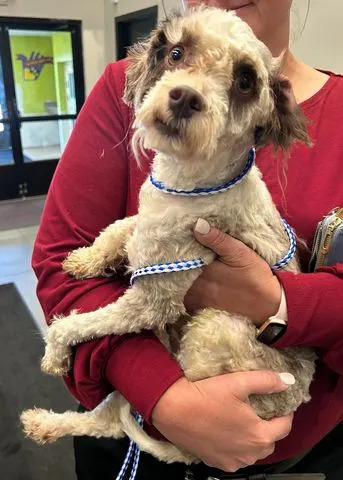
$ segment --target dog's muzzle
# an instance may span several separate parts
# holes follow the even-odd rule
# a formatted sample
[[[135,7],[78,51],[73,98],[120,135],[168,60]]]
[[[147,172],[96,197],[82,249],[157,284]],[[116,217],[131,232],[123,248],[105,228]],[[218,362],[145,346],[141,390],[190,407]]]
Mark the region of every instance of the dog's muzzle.
[[[202,111],[204,106],[203,100],[201,96],[197,91],[190,87],[186,86],[180,86],[172,89],[169,93],[169,108],[173,115],[176,120],[186,119],[190,119],[193,115]]]

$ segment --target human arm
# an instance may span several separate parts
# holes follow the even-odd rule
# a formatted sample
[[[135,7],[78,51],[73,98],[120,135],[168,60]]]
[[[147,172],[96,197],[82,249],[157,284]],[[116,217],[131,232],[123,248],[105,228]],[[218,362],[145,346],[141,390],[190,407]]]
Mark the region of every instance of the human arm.
[[[240,468],[254,464],[258,460],[265,458],[273,453],[276,442],[286,437],[290,433],[293,416],[280,417],[267,421],[260,419],[253,410],[249,403],[249,394],[267,394],[284,391],[295,381],[293,376],[287,373],[279,375],[268,371],[255,371],[229,374],[203,380],[192,383],[183,378],[177,381],[162,397],[155,407],[152,417],[155,425],[172,442],[184,448],[193,452],[207,464],[221,469],[228,472],[234,472]]]

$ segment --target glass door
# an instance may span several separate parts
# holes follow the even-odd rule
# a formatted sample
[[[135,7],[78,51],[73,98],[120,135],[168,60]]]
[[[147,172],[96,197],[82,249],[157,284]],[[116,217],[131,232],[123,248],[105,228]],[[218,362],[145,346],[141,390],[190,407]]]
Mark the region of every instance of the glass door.
[[[81,23],[76,21],[54,21],[27,19],[8,19],[0,18],[0,52],[1,58],[0,83],[0,199],[39,195],[47,193],[52,176],[73,128],[74,123],[84,101],[84,85],[81,40]]]
[[[14,163],[10,130],[9,120],[9,116],[7,106],[5,87],[4,83],[2,63],[0,61],[0,165],[13,165]]]

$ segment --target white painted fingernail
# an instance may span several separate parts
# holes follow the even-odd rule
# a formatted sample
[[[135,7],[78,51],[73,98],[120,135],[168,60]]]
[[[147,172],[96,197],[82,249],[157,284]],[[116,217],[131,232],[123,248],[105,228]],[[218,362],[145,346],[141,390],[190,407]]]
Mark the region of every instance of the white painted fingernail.
[[[279,375],[281,380],[285,385],[289,385],[290,386],[295,384],[296,382],[296,380],[294,376],[290,373],[280,373]]]
[[[195,226],[195,230],[196,232],[201,234],[204,235],[208,234],[210,230],[210,224],[205,220],[201,218],[199,218]]]

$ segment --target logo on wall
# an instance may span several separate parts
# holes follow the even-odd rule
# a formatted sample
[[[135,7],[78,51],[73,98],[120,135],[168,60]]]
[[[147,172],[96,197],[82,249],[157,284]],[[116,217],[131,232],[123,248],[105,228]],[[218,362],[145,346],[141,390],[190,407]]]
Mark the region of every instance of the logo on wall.
[[[29,58],[22,54],[18,54],[16,59],[22,62],[23,70],[23,74],[24,80],[29,81],[38,79],[45,65],[53,63],[53,57],[47,57],[33,51]]]

